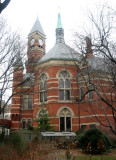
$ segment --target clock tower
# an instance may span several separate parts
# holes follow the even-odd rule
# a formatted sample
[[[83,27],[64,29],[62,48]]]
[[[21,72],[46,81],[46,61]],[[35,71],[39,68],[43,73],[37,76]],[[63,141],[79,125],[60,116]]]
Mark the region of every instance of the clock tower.
[[[46,37],[42,27],[38,18],[38,16],[28,36],[28,45],[27,54],[28,60],[26,61],[26,65],[27,73],[29,72],[33,72],[34,68],[34,64],[40,60],[45,54],[45,39]]]

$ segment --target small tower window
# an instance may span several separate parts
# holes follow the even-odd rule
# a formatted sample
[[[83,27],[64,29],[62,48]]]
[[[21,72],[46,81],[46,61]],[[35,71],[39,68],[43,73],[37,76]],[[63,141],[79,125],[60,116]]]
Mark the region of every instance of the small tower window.
[[[38,46],[39,48],[43,48],[43,40],[42,39],[38,39],[39,45]]]
[[[30,44],[31,48],[34,47],[34,41],[35,43],[34,37],[32,40],[31,38]]]

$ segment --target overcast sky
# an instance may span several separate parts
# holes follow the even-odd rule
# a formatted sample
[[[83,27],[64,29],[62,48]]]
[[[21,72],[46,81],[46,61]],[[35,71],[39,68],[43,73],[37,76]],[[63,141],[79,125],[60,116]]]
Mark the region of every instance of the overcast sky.
[[[99,2],[102,3],[106,2],[116,8],[116,1],[114,0],[11,0],[10,4],[8,6],[2,13],[0,16],[5,16],[8,20],[10,27],[11,25],[12,30],[21,30],[21,35],[22,33],[24,38],[27,38],[30,31],[38,15],[41,24],[46,35],[46,40],[47,52],[55,43],[55,31],[57,23],[57,15],[60,10],[62,23],[64,29],[65,37],[65,41],[68,45],[69,44],[71,39],[72,39],[71,35],[72,35],[74,31],[78,31],[79,29],[84,27],[87,22],[86,13],[88,9],[93,10],[94,12],[95,7]]]

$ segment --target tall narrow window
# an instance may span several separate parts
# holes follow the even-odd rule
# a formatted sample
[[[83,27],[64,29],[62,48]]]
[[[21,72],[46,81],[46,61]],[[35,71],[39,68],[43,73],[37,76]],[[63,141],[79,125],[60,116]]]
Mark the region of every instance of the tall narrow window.
[[[23,102],[23,109],[28,109],[28,97],[27,99],[24,95]]]
[[[70,76],[68,72],[64,71],[62,71],[59,76],[59,99],[62,100],[70,100]]]
[[[84,95],[84,87],[81,87],[80,90],[81,94],[81,98],[83,102],[85,98]]]
[[[23,95],[23,109],[32,109],[32,105],[33,99],[32,95]]]
[[[89,100],[92,100],[93,98],[93,91],[90,91],[89,94]],[[88,88],[88,90],[92,90],[93,88],[93,86],[91,84]]]
[[[29,96],[28,99],[28,109],[32,109],[32,96]]]
[[[24,118],[22,121],[22,129],[25,129],[26,127],[26,120]]]
[[[44,74],[42,74],[40,78],[40,102],[44,102],[47,101],[47,76]]]
[[[67,108],[63,108],[65,109],[62,109],[60,113],[60,118],[59,116],[60,120],[60,125],[59,128],[60,126],[60,131],[71,131],[71,113]]]
[[[28,122],[28,127],[29,129],[32,125],[31,119],[29,119]]]

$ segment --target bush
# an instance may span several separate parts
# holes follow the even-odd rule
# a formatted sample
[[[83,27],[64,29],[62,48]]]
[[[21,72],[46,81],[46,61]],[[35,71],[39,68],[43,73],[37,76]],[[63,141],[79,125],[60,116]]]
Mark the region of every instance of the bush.
[[[0,133],[0,143],[4,142],[4,137],[5,139],[4,134],[3,132],[1,135]]]
[[[30,126],[29,125],[28,130],[32,130],[30,131],[34,130],[32,126]]]
[[[81,128],[77,131],[76,132],[77,137],[78,136],[84,133],[86,131],[82,128]]]
[[[116,148],[116,138],[114,137],[110,137],[110,141],[112,146],[112,148]]]
[[[13,134],[10,134],[8,142],[11,146],[12,144],[14,148],[18,151],[20,151],[22,147],[21,146],[21,140],[20,136],[16,133],[11,133]]]
[[[109,140],[106,135],[105,135],[100,131],[97,129],[91,129],[89,130],[88,130],[78,138],[78,147],[82,148],[83,151],[87,153],[97,154],[101,153],[101,149],[102,151],[103,152],[110,148],[111,146],[111,144]],[[99,150],[98,143],[100,140],[103,142],[104,148],[100,149]],[[88,143],[91,147],[91,151],[89,153],[87,150]]]

